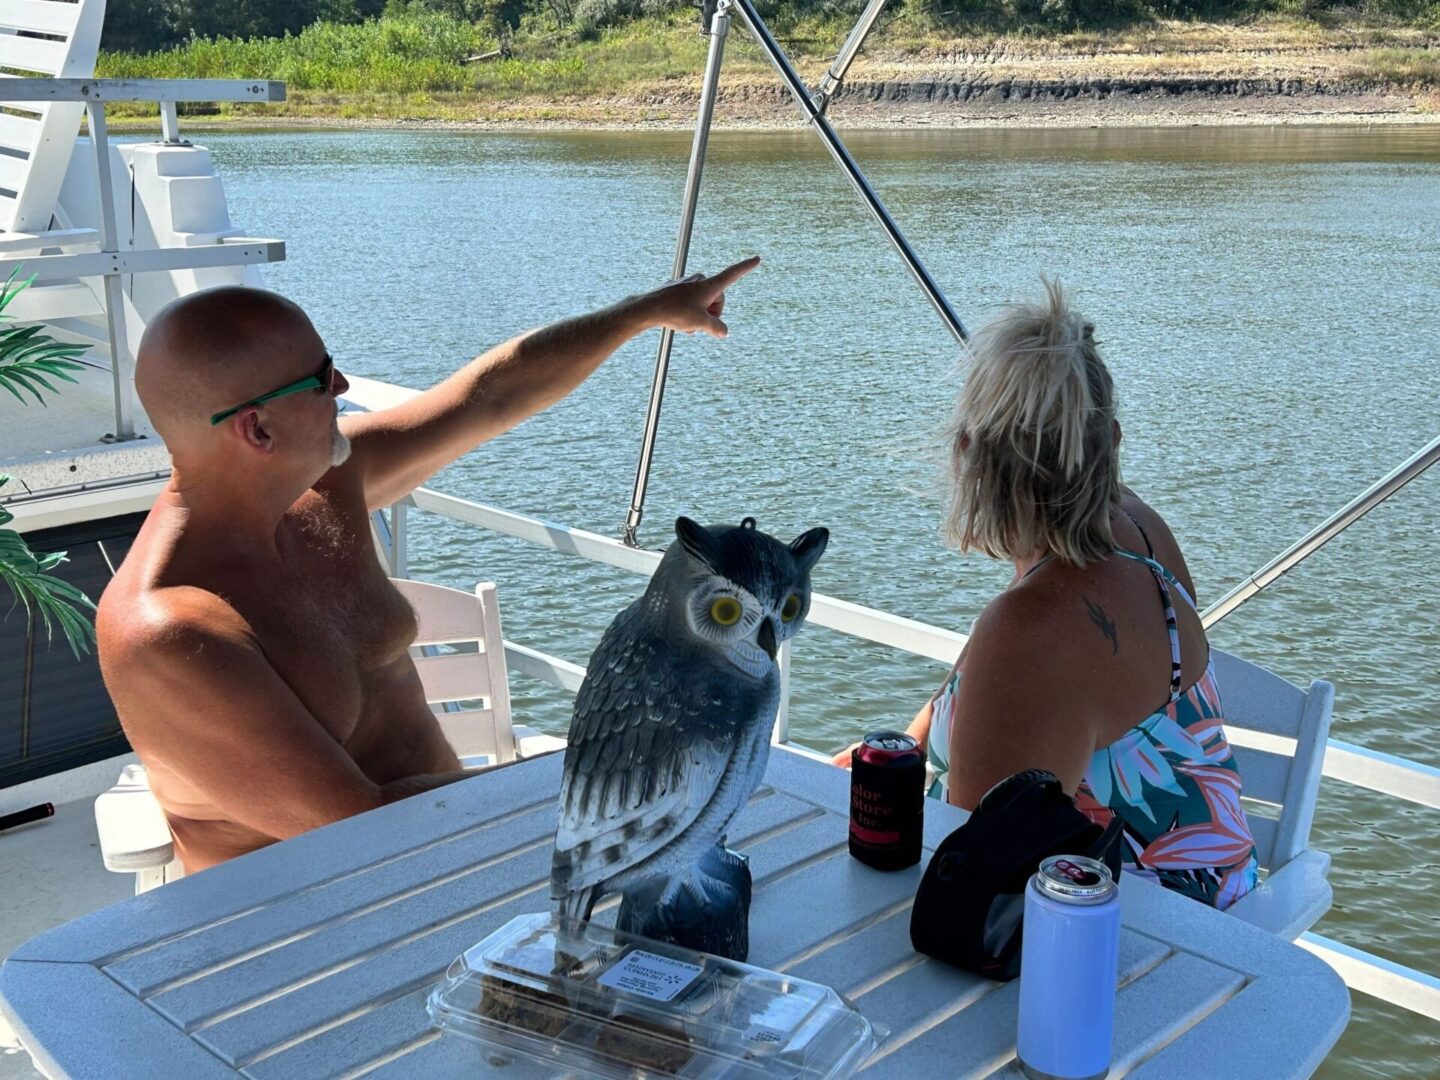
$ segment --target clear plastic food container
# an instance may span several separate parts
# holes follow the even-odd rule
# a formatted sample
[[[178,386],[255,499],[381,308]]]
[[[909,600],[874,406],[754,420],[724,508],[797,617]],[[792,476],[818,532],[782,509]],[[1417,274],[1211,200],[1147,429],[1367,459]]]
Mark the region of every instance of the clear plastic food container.
[[[548,913],[519,916],[457,958],[427,999],[430,1016],[442,1029],[474,1040],[502,1054],[514,1054],[590,1076],[634,1080],[676,1077],[688,1080],[745,1080],[780,1077],[813,1080],[852,1075],[876,1047],[881,1034],[834,990],[818,984],[589,924],[556,924]]]

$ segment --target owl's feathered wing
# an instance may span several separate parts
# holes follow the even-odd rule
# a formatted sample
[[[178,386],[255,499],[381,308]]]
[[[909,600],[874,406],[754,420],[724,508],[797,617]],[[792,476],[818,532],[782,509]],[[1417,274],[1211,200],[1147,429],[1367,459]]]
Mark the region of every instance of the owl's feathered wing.
[[[551,895],[568,917],[586,919],[600,886],[655,856],[696,822],[716,794],[736,749],[753,726],[740,721],[753,715],[774,692],[764,681],[744,679],[738,672],[728,673],[700,652],[675,654],[653,631],[643,597],[619,615],[601,638],[577,698],[567,745],[551,880]]]

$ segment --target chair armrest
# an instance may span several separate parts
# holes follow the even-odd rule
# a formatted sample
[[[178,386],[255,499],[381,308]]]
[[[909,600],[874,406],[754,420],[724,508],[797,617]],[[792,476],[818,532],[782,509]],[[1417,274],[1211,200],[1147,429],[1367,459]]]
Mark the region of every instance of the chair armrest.
[[[1269,875],[1259,886],[1229,908],[1228,913],[1292,942],[1317,922],[1329,910],[1332,900],[1332,889],[1327,879],[1331,861],[1328,853],[1306,849],[1283,867]]]
[[[566,740],[542,733],[526,726],[516,725],[513,729],[515,739],[517,756],[523,760],[565,750]]]
[[[37,233],[0,233],[0,253],[8,254],[38,252],[43,249],[56,248],[67,251],[86,246],[98,245],[101,238],[98,230],[87,228],[78,228]]]
[[[175,858],[173,838],[163,811],[151,792],[143,766],[132,765],[125,768],[117,785],[97,798],[95,804],[96,823],[102,856],[107,869],[120,873],[130,873],[165,866]]]

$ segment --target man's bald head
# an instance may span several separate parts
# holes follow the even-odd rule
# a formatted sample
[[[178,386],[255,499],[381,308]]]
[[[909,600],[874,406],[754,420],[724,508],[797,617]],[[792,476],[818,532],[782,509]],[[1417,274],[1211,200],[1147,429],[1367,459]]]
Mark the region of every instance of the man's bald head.
[[[246,287],[221,287],[184,296],[163,308],[148,325],[138,350],[135,380],[138,395],[153,424],[174,451],[182,450],[208,429],[211,415],[313,372],[324,354],[324,346],[305,313],[294,303],[274,293]]]

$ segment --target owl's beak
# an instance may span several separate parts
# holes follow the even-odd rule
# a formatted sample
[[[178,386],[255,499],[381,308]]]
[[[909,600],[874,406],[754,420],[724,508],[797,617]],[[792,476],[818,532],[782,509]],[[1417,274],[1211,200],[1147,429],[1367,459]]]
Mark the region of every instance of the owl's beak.
[[[777,644],[773,621],[767,617],[762,623],[757,635],[757,642],[772,660],[776,658]]]

